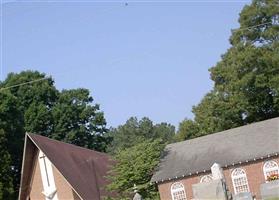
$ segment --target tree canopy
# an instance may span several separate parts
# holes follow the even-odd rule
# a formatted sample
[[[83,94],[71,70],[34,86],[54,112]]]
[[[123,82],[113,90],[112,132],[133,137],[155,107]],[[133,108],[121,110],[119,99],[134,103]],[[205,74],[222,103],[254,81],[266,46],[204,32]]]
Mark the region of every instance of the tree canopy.
[[[108,189],[115,191],[120,195],[117,199],[121,199],[130,198],[133,191],[134,183],[139,191],[139,193],[146,199],[158,199],[158,194],[156,186],[150,183],[153,171],[159,162],[161,153],[167,143],[170,143],[174,141],[175,132],[175,128],[172,124],[164,123],[154,124],[149,118],[145,117],[139,120],[135,117],[132,117],[127,120],[125,124],[111,129],[109,133],[112,139],[112,143],[110,144],[109,151],[114,157],[117,162],[116,166],[114,166],[110,175],[110,178],[112,182]]]
[[[144,141],[151,139],[151,140],[160,139],[162,140],[162,142],[168,143],[172,142],[175,134],[175,128],[173,125],[166,123],[153,124],[153,123],[148,117],[143,117],[140,121],[135,117],[130,117],[123,126],[122,124],[116,128],[111,128],[108,135],[112,138],[112,142],[107,150],[113,154],[124,149],[131,147]]]
[[[109,186],[109,189],[116,192],[119,196],[115,199],[130,199],[134,189],[134,185],[136,185],[139,192],[143,197],[144,199],[148,199],[152,200],[159,199],[158,193],[155,184],[151,184],[150,180],[152,176],[154,168],[158,165],[160,156],[164,146],[161,139],[151,141],[153,140],[146,140],[131,147],[123,150],[119,151],[115,157],[117,162],[112,171],[109,177],[112,182]]]

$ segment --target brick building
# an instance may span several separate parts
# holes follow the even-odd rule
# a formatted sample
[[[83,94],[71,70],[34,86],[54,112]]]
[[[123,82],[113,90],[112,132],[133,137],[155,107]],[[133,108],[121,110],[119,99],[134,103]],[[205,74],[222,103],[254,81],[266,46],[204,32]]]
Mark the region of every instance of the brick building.
[[[105,177],[113,162],[108,155],[69,144],[64,143],[41,136],[33,134],[26,134],[25,140],[21,179],[19,195],[19,200],[54,200],[63,199],[68,200],[73,199],[78,200],[83,199],[100,200],[102,196],[111,196],[111,194],[104,189],[108,182]]]
[[[205,136],[181,142],[168,145],[157,169],[151,180],[158,185],[161,200],[180,200],[193,199],[193,185],[200,183],[213,181],[210,168],[214,163],[218,163],[223,168],[224,178],[229,191],[234,195],[246,192],[250,192],[254,199],[262,199],[261,189],[262,185],[268,182],[272,175],[278,175],[279,171],[279,118],[272,119],[240,127]]]

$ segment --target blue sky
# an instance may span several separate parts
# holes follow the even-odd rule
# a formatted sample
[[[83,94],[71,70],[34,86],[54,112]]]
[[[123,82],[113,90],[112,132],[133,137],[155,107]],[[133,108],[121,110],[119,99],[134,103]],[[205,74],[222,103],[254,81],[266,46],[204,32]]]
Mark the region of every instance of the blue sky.
[[[1,79],[3,80],[9,72],[18,72],[29,69],[44,72],[54,78],[58,89],[67,89],[84,87],[89,89],[96,102],[100,104],[101,108],[104,112],[109,126],[116,126],[122,124],[131,116],[141,117],[146,116],[156,122],[168,122],[177,126],[184,118],[193,118],[191,110],[213,86],[208,69],[216,64],[222,55],[230,45],[228,40],[232,29],[239,27],[238,16],[244,5],[251,1],[200,1],[152,2],[144,1],[128,2],[128,6],[123,2],[97,2],[91,1],[75,2],[67,1],[45,2],[41,1],[33,2],[14,1],[2,5],[2,72]]]

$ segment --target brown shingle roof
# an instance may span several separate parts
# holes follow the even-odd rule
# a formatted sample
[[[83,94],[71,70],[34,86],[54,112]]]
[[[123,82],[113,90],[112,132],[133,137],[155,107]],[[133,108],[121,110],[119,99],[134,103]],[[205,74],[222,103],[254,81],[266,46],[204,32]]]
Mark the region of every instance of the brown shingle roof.
[[[105,177],[110,168],[113,163],[110,157],[106,154],[83,148],[73,145],[54,140],[41,136],[33,134],[28,133],[26,138],[30,138],[33,143],[43,152],[57,169],[65,178],[72,187],[79,195],[82,199],[87,200],[87,199],[94,200],[100,200],[102,196],[110,196],[110,193],[105,190],[105,186],[108,184],[108,180]]]

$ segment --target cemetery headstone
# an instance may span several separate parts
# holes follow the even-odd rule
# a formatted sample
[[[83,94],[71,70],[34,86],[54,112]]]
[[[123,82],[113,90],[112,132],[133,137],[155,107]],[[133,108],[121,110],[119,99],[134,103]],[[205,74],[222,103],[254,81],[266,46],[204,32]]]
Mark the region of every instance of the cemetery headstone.
[[[249,192],[245,192],[241,193],[234,195],[233,200],[253,200],[253,197],[251,193]]]
[[[222,180],[220,179],[218,180],[213,180],[210,182],[200,183],[192,185],[194,199],[202,199],[227,200],[227,198],[225,186]]]
[[[267,183],[261,184],[260,189],[261,194],[261,198],[265,200],[273,199],[277,199],[279,200],[279,180],[274,180],[276,181],[271,181]]]

